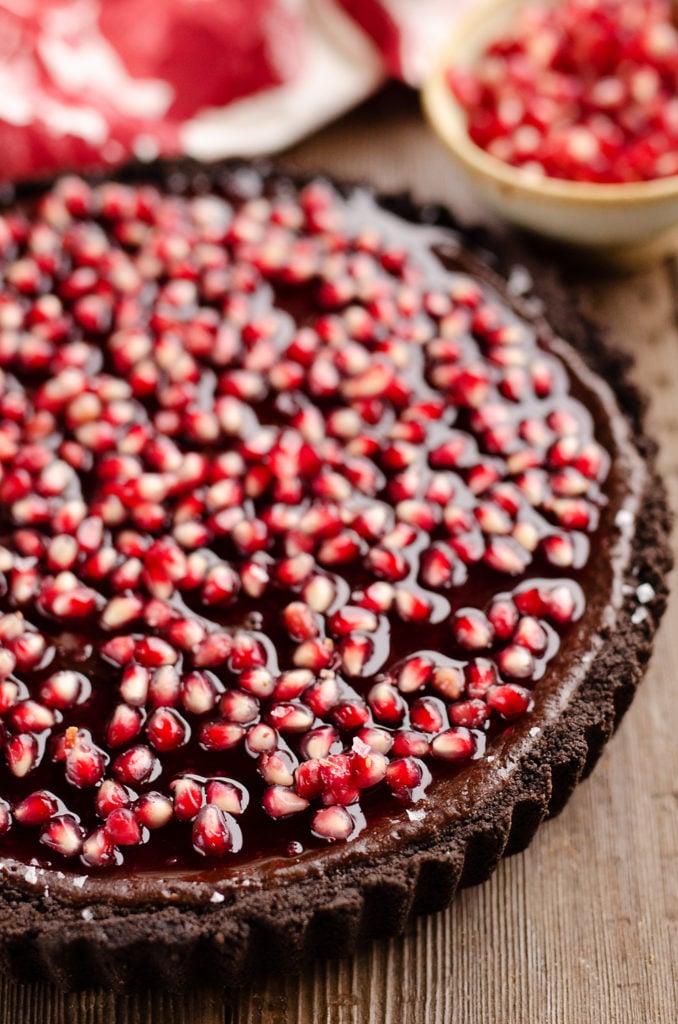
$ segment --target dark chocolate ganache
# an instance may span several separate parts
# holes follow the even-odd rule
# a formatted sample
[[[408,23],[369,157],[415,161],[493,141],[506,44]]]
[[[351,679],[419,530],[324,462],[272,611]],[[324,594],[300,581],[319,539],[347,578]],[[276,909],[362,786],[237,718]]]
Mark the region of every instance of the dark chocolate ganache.
[[[414,821],[428,813],[438,785],[490,765],[509,736],[528,734],[565,674],[572,673],[614,594],[613,549],[633,520],[632,465],[621,454],[624,430],[610,426],[604,398],[576,357],[523,316],[492,279],[469,270],[453,233],[408,223],[381,209],[366,189],[342,193],[321,179],[302,186],[241,169],[199,188],[62,179],[31,201],[8,208],[0,218],[0,850],[3,863],[62,878],[221,877],[263,863],[295,863],[328,847],[359,844],[397,818]]]

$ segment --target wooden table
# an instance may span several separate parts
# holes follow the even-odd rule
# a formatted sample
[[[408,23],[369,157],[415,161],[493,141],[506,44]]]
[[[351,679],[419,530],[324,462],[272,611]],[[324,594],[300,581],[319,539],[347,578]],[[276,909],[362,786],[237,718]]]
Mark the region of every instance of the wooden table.
[[[2,1024],[263,1024],[564,1024],[674,1024],[678,1019],[678,745],[674,734],[678,726],[678,598],[675,594],[660,633],[650,671],[618,735],[610,743],[592,777],[579,788],[560,817],[544,826],[527,852],[504,862],[488,884],[464,892],[447,912],[416,922],[404,938],[374,943],[349,962],[320,963],[298,979],[272,981],[234,994],[208,990],[183,997],[160,994],[125,997],[93,992],[68,996],[43,988],[2,985],[0,999]],[[355,113],[284,156],[286,165],[372,180],[385,189],[411,189],[417,198],[443,200],[471,221],[481,214],[454,174],[445,155],[422,121],[414,96],[393,87]],[[609,326],[613,339],[637,357],[637,379],[652,395],[649,416],[652,431],[662,444],[660,461],[674,506],[678,509],[678,281],[676,265],[669,263],[622,279],[592,279],[590,272],[575,271],[576,283],[594,315]]]

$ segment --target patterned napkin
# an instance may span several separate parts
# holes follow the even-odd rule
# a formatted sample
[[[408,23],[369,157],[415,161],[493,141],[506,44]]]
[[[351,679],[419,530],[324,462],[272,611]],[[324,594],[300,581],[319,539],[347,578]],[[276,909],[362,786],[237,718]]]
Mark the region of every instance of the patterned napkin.
[[[156,155],[184,153],[203,159],[274,152],[293,142],[367,97],[390,75],[416,85],[453,22],[472,0],[145,0],[0,0],[0,176],[8,180],[49,173],[57,169],[119,163],[133,155],[147,160]]]

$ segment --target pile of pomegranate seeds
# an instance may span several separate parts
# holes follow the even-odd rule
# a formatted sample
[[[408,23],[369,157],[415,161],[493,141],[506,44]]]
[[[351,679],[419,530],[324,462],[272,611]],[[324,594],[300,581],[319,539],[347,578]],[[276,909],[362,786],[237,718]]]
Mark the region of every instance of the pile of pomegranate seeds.
[[[570,180],[611,183],[641,181],[678,174],[678,33],[672,22],[671,0],[567,0],[561,3],[528,5],[519,12],[512,33],[490,45],[471,72],[452,69],[448,75],[451,89],[468,114],[468,134],[477,145],[499,159],[535,174]]]
[[[598,522],[609,458],[594,438],[591,415],[569,393],[568,372],[494,291],[462,273],[447,271],[433,250],[445,236],[398,221],[358,190],[345,200],[322,181],[301,188],[234,171],[219,193],[170,196],[153,187],[63,179],[29,209],[15,208],[0,218],[0,712],[2,735],[0,830],[2,854],[45,865],[185,867],[202,858],[251,857],[350,838],[372,819],[422,797],[433,778],[483,755],[486,740],[531,709],[533,690],[559,648],[560,635],[585,609],[579,578]]]

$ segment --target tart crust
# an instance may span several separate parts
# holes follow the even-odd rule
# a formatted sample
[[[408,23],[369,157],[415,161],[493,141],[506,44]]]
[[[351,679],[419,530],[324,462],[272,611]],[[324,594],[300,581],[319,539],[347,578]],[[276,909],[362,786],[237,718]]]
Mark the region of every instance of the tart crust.
[[[123,990],[142,987],[181,988],[209,983],[240,985],[263,963],[280,972],[293,972],[314,956],[348,956],[365,939],[400,932],[412,916],[445,908],[459,888],[485,881],[502,857],[526,848],[543,819],[560,812],[578,781],[590,772],[630,703],[648,662],[655,632],[666,605],[670,521],[664,488],[654,468],[656,447],[643,428],[644,400],[631,381],[629,360],[607,344],[551,272],[539,266],[534,287],[551,328],[568,340],[549,343],[563,355],[603,410],[624,476],[633,482],[620,504],[612,562],[612,590],[587,608],[584,657],[576,650],[560,650],[561,679],[539,694],[536,711],[493,754],[435,787],[435,802],[426,801],[424,815],[403,811],[382,821],[350,844],[310,851],[292,862],[270,859],[247,868],[171,878],[98,879],[43,870],[0,859],[3,929],[0,938],[0,970],[18,981],[48,981],[72,990],[98,986]],[[481,232],[461,232],[445,209],[415,206],[407,196],[378,197],[382,206],[407,219],[456,231],[461,246],[456,260],[494,284],[530,259]],[[207,167],[184,163],[130,166],[118,175],[123,180],[150,180],[172,189],[233,171],[234,163]],[[534,301],[517,300],[518,311],[532,319]],[[15,199],[29,198],[39,186],[17,186]],[[637,589],[641,583],[651,587],[651,599],[639,604]],[[481,264],[468,255],[469,248],[481,252]]]

